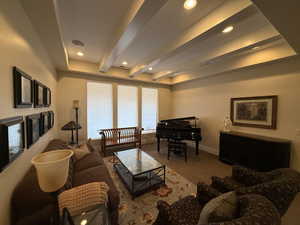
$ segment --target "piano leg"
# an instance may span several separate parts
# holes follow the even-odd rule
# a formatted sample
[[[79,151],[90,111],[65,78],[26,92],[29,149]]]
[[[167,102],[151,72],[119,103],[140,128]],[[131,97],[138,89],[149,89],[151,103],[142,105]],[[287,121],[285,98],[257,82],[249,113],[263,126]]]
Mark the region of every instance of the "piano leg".
[[[157,151],[160,152],[160,138],[157,137]]]
[[[199,155],[199,141],[196,141],[196,155]]]

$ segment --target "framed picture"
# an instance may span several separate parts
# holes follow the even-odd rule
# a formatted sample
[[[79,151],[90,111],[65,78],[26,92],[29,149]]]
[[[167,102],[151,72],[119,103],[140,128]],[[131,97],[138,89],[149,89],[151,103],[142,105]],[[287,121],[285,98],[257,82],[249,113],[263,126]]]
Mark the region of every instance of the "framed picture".
[[[39,140],[40,135],[41,131],[41,114],[39,113],[40,114],[35,114],[27,116],[26,118],[26,122],[27,140],[27,148],[29,148],[35,143]]]
[[[53,129],[54,123],[54,112],[52,111],[47,112],[49,113],[49,131],[52,127]]]
[[[13,67],[13,74],[14,94],[14,107],[17,108],[31,108],[33,105],[33,82],[31,77],[16,67]]]
[[[24,135],[24,121],[22,116],[18,116],[20,117],[15,117],[2,120],[0,120],[0,171],[7,167],[8,163],[9,164],[17,158],[24,150],[25,144],[24,145],[25,140]]]
[[[44,92],[45,86],[39,82],[35,80],[34,83],[34,105],[36,108],[43,107],[44,107],[44,100],[45,96]]]
[[[44,90],[44,101],[43,105],[49,107],[51,104],[51,90],[47,87],[45,87]]]
[[[260,96],[258,97],[254,97],[232,98],[231,101],[231,120],[234,125],[239,126],[252,127],[270,129],[276,129],[277,119],[277,112],[278,96]]]
[[[50,127],[50,113],[48,112],[43,112],[42,114],[41,112],[40,125],[40,136],[41,136],[48,132],[48,131]]]

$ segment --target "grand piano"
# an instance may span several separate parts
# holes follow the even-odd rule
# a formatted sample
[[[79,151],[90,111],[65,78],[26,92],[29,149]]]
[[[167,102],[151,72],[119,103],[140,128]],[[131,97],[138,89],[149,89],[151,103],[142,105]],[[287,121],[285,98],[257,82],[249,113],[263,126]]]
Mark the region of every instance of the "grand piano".
[[[199,143],[202,139],[201,134],[201,128],[197,128],[197,122],[198,118],[194,117],[185,117],[183,118],[178,118],[165,120],[161,120],[157,125],[156,131],[157,145],[157,150],[159,153],[160,149],[160,139],[163,138],[167,139],[184,140],[188,140],[193,141],[195,142],[196,150],[196,155],[200,154],[199,153]]]

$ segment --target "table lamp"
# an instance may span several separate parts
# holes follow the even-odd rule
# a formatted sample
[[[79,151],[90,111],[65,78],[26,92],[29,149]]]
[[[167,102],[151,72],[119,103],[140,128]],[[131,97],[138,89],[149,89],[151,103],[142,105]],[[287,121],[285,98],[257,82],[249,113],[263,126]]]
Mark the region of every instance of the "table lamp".
[[[51,151],[39,154],[34,157],[31,161],[35,167],[37,172],[38,182],[40,187],[42,191],[47,192],[55,192],[65,185],[68,177],[69,169],[69,163],[70,159],[74,152],[70,150],[54,150],[56,151]]]
[[[73,109],[75,109],[76,117],[76,143],[78,146],[78,124],[79,126],[78,118],[79,104],[79,100],[73,100]]]

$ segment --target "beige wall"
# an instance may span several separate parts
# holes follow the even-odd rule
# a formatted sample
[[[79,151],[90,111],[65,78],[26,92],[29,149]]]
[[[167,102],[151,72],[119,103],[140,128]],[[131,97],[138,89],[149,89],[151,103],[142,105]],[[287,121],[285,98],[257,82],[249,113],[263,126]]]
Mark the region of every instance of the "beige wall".
[[[291,166],[296,169],[300,170],[300,137],[296,135],[296,130],[300,128],[300,85],[300,57],[294,57],[283,61],[283,62],[257,66],[246,69],[228,73],[211,78],[202,80],[198,80],[177,85],[173,87],[173,116],[196,116],[200,118],[199,124],[202,129],[203,134],[202,149],[218,154],[219,131],[223,126],[223,119],[230,114],[230,98],[235,97],[239,97],[271,95],[278,95],[279,99],[278,114],[278,129],[272,130],[238,127],[233,127],[234,130],[264,135],[268,136],[286,138],[292,140],[293,144]]]
[[[140,87],[155,87],[159,90],[158,94],[159,102],[159,119],[169,118],[171,114],[171,91],[168,85],[164,85],[154,84],[150,84],[142,82],[131,81],[127,81],[116,79],[111,79],[102,77],[98,77],[93,75],[85,75],[69,72],[60,72],[59,74],[60,76],[58,86],[58,109],[59,119],[58,123],[59,129],[68,122],[75,119],[75,113],[72,108],[73,100],[80,100],[80,109],[79,122],[83,128],[80,132],[79,140],[85,140],[87,136],[87,111],[86,113],[87,105],[87,81],[91,81],[112,83],[113,85],[124,84],[132,85]],[[60,137],[65,140],[69,141],[70,137],[70,132],[60,131]],[[148,144],[150,139],[147,139]],[[152,135],[148,135],[149,138]]]
[[[55,110],[56,98],[56,73],[49,60],[47,54],[21,6],[17,0],[9,0],[4,1],[0,1],[0,53],[1,57],[0,64],[0,119],[21,115],[25,116],[29,114],[37,113],[42,111]],[[56,126],[52,130],[45,135],[34,145],[29,149],[25,149],[24,153],[19,157],[2,172],[0,174],[0,225],[9,224],[9,210],[11,194],[16,185],[24,175],[31,164],[30,161],[33,156],[44,148],[48,141],[56,136],[57,132]],[[23,70],[39,81],[50,87],[52,91],[53,103],[51,108],[37,109],[13,109],[13,90],[12,67],[16,66]]]

